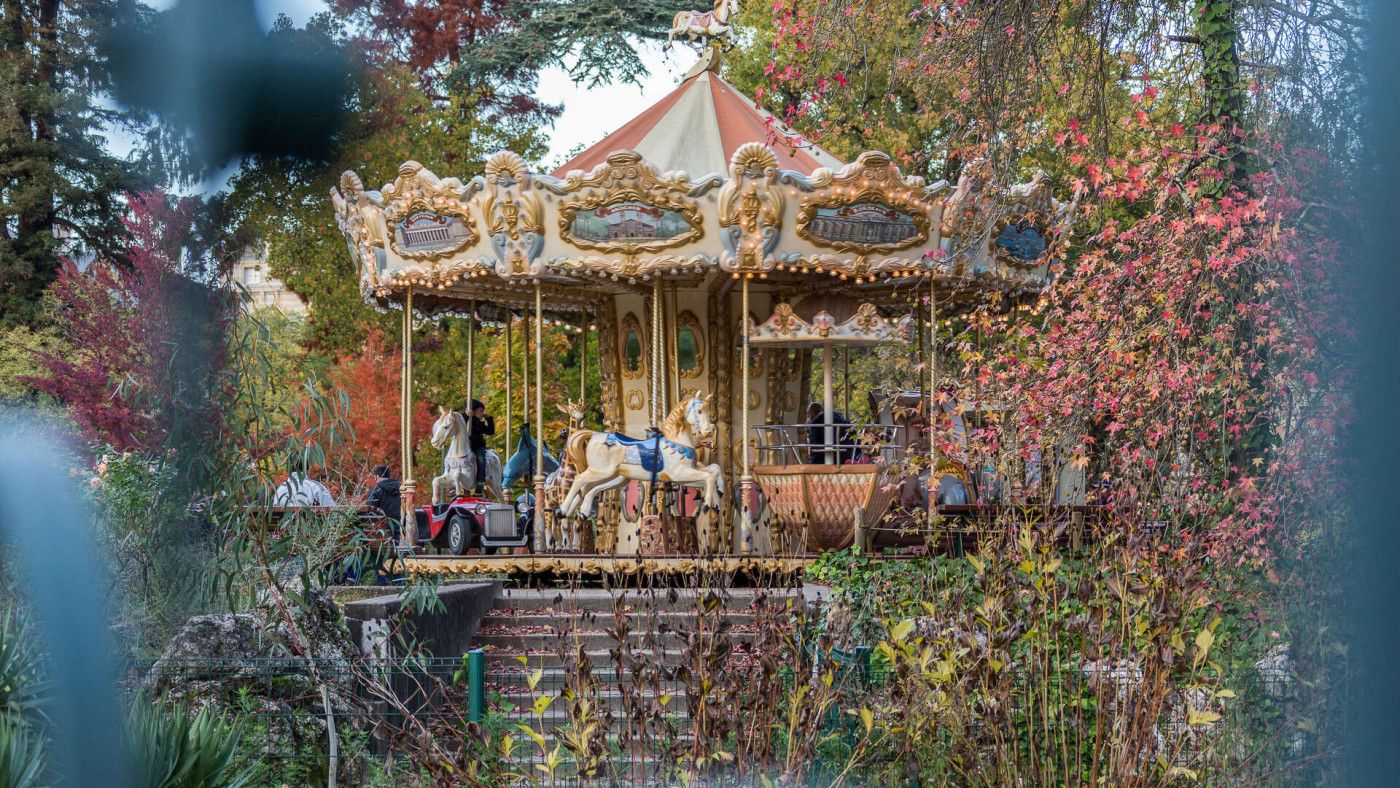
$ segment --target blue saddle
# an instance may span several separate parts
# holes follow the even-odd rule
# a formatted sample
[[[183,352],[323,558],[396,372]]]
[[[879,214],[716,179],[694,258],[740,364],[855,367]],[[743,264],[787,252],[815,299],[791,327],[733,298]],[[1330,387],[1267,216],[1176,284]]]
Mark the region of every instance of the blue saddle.
[[[635,438],[619,433],[609,433],[604,442],[608,445],[622,446],[625,451],[624,460],[639,465],[647,472],[654,475],[660,472],[665,465],[660,451],[661,447],[668,447],[676,451],[682,456],[694,460],[696,455],[694,449],[662,437],[651,436],[642,438]]]

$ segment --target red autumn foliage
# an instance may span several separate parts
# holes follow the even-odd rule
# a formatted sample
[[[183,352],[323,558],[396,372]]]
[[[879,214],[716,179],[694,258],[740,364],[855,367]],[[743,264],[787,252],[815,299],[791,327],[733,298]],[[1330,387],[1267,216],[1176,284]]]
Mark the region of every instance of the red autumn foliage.
[[[399,460],[401,450],[399,400],[400,370],[403,354],[386,339],[382,331],[374,329],[366,336],[360,352],[341,356],[329,372],[330,382],[347,394],[350,402],[346,419],[354,432],[354,441],[339,460],[343,467],[358,466],[361,470],[381,463],[391,465],[396,475],[403,475]],[[433,417],[427,403],[418,399],[413,409],[413,435],[421,437],[430,433]]]
[[[220,427],[224,360],[222,333],[232,315],[232,302],[225,293],[190,280],[179,272],[179,254],[192,220],[193,201],[170,201],[160,192],[129,196],[130,214],[124,221],[130,236],[124,264],[98,260],[82,271],[73,260],[65,260],[50,293],[58,308],[57,318],[68,345],[64,352],[36,353],[36,364],[44,371],[27,382],[64,403],[85,439],[96,444],[109,444],[118,450],[163,448],[202,440]]]

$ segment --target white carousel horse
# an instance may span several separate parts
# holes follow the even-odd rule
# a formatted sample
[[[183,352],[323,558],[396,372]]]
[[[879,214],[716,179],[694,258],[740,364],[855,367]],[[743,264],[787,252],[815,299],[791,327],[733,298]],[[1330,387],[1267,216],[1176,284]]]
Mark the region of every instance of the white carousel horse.
[[[696,447],[712,444],[716,429],[710,415],[712,395],[702,398],[697,394],[687,401],[679,403],[663,421],[660,437],[633,438],[617,433],[578,430],[568,439],[566,455],[578,470],[568,493],[559,510],[561,516],[570,517],[579,512],[592,513],[597,496],[604,491],[618,487],[630,480],[649,482],[653,479],[685,486],[704,484],[705,493],[702,505],[704,509],[718,509],[722,501],[722,472],[718,465],[699,466],[696,462]]]
[[[440,414],[432,427],[431,444],[437,448],[444,449],[444,473],[432,480],[433,504],[447,503],[449,493],[456,491],[470,492],[475,490],[477,474],[476,459],[470,448],[468,428],[465,419],[458,411],[440,408]],[[495,451],[487,450],[484,488],[486,496],[499,500],[501,495],[502,464],[499,456]]]
[[[738,0],[715,0],[712,11],[681,11],[675,15],[672,26],[668,33],[668,44],[683,36],[691,43],[726,36],[732,31],[728,20],[739,10]]]

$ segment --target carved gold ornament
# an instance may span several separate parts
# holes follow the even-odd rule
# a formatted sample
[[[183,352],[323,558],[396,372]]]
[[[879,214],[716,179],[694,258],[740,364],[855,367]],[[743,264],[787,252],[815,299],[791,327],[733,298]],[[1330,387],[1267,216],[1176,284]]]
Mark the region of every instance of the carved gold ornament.
[[[577,248],[630,255],[669,249],[693,243],[703,236],[703,214],[694,200],[689,197],[692,187],[683,174],[663,176],[635,151],[620,151],[610,155],[605,162],[586,175],[576,170],[551,187],[565,198],[560,204],[558,221],[561,239]],[[593,234],[580,235],[576,220],[587,218]],[[659,234],[674,229],[669,235]]]
[[[406,259],[429,261],[449,257],[477,243],[479,236],[466,199],[468,189],[456,178],[440,179],[416,161],[409,161],[401,165],[396,180],[382,188],[384,218],[389,230],[389,245],[397,255]],[[418,216],[423,227],[403,228],[400,223]],[[421,248],[414,248],[416,242],[422,244]]]
[[[524,159],[511,152],[501,152],[490,157],[486,163],[484,176],[487,188],[482,204],[482,211],[487,223],[487,231],[497,255],[498,270],[504,277],[538,273],[533,264],[543,247],[543,204],[532,188],[532,179]]]
[[[641,410],[644,404],[642,396],[639,391],[633,390],[628,393],[627,398],[627,406],[629,410]]]
[[[759,143],[746,143],[738,148],[731,157],[729,178],[721,188],[718,199],[719,214],[718,219],[725,249],[721,259],[722,266],[728,270],[769,270],[774,264],[773,253],[780,238],[785,199],[777,183],[778,170],[776,157],[771,149]]]
[[[801,202],[797,217],[797,234],[817,246],[864,255],[886,254],[923,244],[929,240],[930,214],[935,207],[927,198],[923,178],[902,175],[886,154],[866,151],[853,163],[832,174],[820,170],[811,177],[812,194]],[[883,211],[890,215],[882,221],[869,215]]]

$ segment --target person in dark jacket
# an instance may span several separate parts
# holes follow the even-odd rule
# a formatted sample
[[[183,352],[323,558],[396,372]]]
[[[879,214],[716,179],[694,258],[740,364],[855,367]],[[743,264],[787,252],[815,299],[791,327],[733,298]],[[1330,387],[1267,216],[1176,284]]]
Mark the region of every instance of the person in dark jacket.
[[[475,457],[477,471],[475,480],[476,494],[480,495],[484,488],[487,449],[486,442],[486,437],[495,434],[495,425],[494,418],[485,412],[485,406],[480,400],[472,399],[470,405],[469,417],[470,423],[470,447]]]
[[[380,509],[392,523],[396,531],[401,517],[401,509],[400,482],[392,477],[390,469],[387,465],[376,465],[371,472],[378,478],[366,500],[366,505],[375,507]]]
[[[833,410],[833,428],[836,444],[843,447],[836,455],[835,460],[838,465],[852,461],[855,452],[854,441],[849,430],[842,426],[851,424],[841,411]],[[817,447],[824,447],[826,443],[826,429],[824,423],[824,409],[820,403],[811,402],[808,407],[806,416],[808,424],[807,431],[807,442]],[[809,464],[821,464],[827,462],[828,453],[822,448],[812,448],[809,452]]]
[[[393,478],[389,466],[380,464],[370,470],[377,479],[365,502],[367,506],[376,507],[384,513],[391,529],[393,542],[397,544],[400,539],[402,510],[399,480]],[[392,549],[381,550],[367,546],[365,551],[349,559],[353,564],[353,574],[358,580],[361,567],[374,566],[377,585],[384,585],[392,582],[396,574],[392,569]]]

